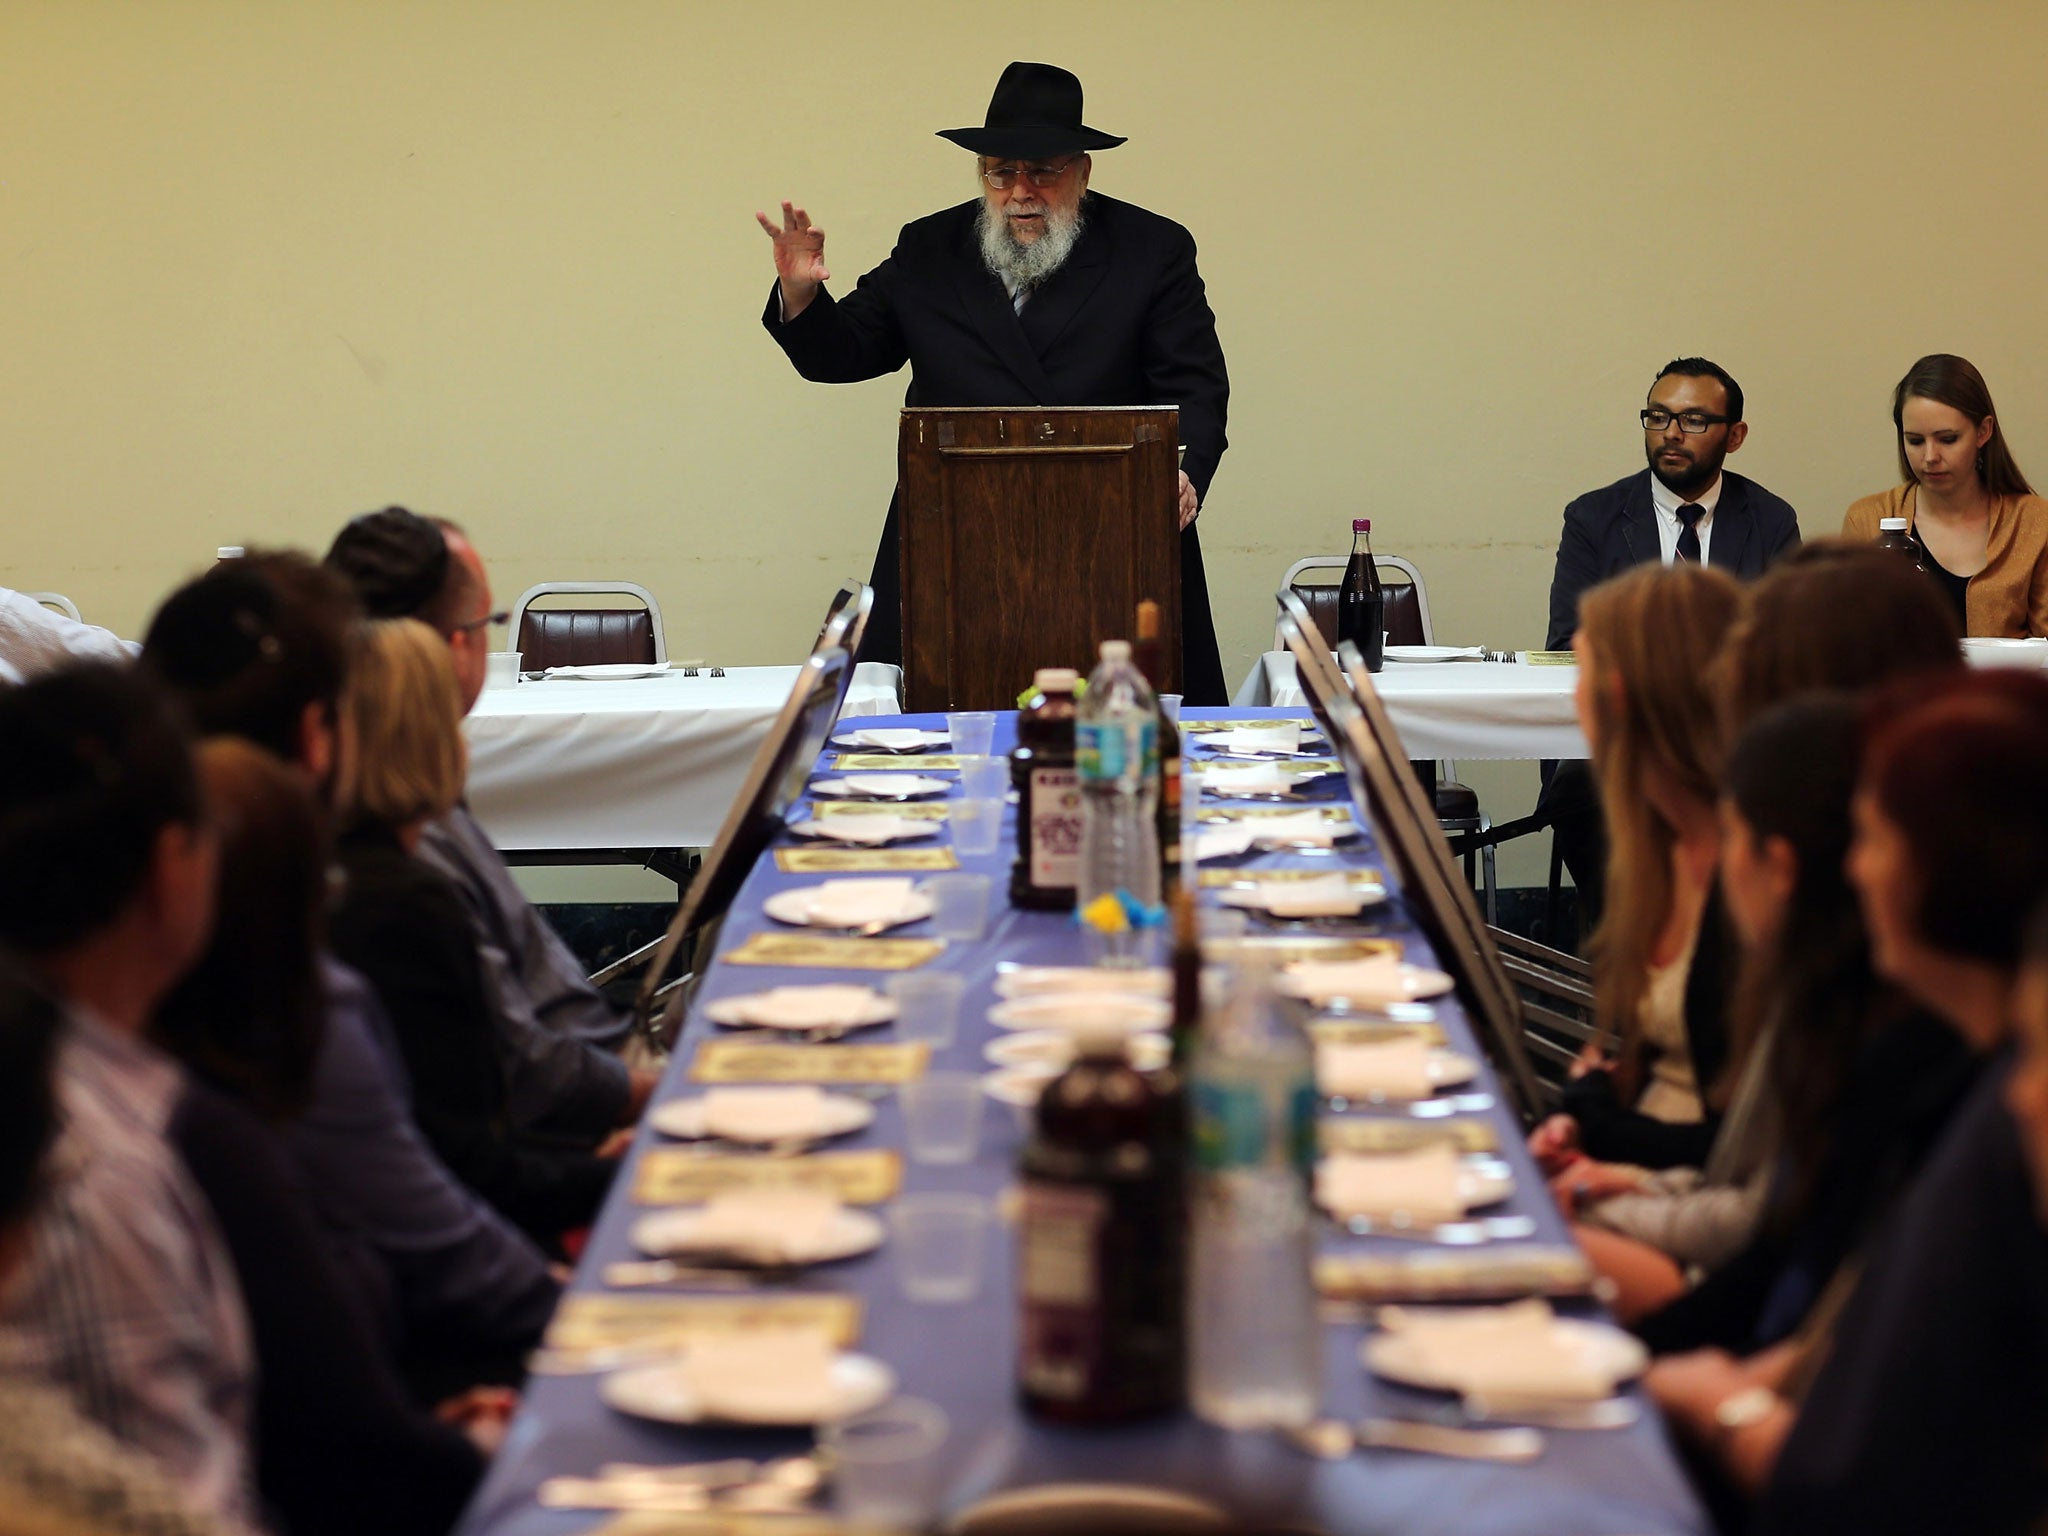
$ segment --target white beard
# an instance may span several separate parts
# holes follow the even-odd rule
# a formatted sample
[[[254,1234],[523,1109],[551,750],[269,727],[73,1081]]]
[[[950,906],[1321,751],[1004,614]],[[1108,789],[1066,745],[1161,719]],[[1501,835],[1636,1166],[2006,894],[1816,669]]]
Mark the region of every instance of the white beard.
[[[978,222],[979,243],[986,267],[1013,291],[1031,290],[1055,273],[1072,252],[1083,231],[1085,221],[1079,205],[1071,213],[1046,208],[1045,227],[1037,240],[1029,244],[1020,243],[1012,234],[1007,217],[984,198]]]

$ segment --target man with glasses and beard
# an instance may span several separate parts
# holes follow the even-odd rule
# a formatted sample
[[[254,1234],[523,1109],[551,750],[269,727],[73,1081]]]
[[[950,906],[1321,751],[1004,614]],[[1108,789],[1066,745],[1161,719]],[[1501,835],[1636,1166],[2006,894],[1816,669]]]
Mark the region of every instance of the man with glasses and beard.
[[[890,257],[839,300],[825,289],[824,235],[801,206],[783,202],[781,222],[756,214],[773,244],[778,281],[763,322],[805,379],[855,383],[911,365],[907,407],[1175,405],[1185,450],[1179,482],[1184,696],[1190,705],[1227,702],[1194,520],[1226,445],[1227,372],[1189,232],[1172,221],[1088,190],[1092,151],[1126,142],[1083,124],[1079,79],[1051,65],[1017,62],[1003,72],[982,126],[947,130],[939,135],[976,153],[981,197],[907,225]],[[897,506],[892,502],[872,576],[876,599],[863,656],[895,661],[901,650]]]
[[[1693,560],[1749,580],[1800,540],[1796,514],[1789,504],[1722,465],[1747,439],[1742,388],[1725,369],[1701,357],[1672,360],[1658,373],[1641,413],[1647,469],[1574,499],[1566,508],[1552,585],[1546,649],[1569,649],[1577,628],[1578,601],[1586,590],[1639,563]],[[1551,820],[1559,851],[1578,888],[1581,923],[1588,926],[1597,919],[1603,887],[1605,845],[1596,790],[1587,762],[1545,763],[1545,784],[1537,809]]]

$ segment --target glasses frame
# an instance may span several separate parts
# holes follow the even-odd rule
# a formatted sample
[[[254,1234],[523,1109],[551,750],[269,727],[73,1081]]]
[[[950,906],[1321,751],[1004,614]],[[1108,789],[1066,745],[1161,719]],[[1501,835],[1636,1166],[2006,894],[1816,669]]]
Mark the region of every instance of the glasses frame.
[[[1665,432],[1673,421],[1679,425],[1682,435],[1693,436],[1703,435],[1714,426],[1727,424],[1732,420],[1730,416],[1700,412],[1673,412],[1663,407],[1651,406],[1643,409],[1638,415],[1645,432]],[[1653,424],[1651,418],[1654,414],[1666,418],[1662,424]]]
[[[503,625],[508,624],[511,616],[509,611],[500,611],[485,615],[481,618],[452,626],[451,633],[472,633],[493,625]]]
[[[1043,190],[1058,185],[1084,154],[1078,152],[1067,157],[1054,169],[1048,162],[1003,162],[993,166],[985,166],[981,171],[981,177],[992,190],[1006,191],[1011,189],[1020,175],[1036,189]]]

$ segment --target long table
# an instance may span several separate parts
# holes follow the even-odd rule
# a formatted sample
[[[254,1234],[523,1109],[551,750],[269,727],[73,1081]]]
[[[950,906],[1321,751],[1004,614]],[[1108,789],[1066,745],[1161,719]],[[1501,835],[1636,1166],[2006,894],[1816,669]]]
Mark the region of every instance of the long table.
[[[1411,759],[1582,759],[1590,755],[1575,714],[1576,666],[1461,660],[1436,663],[1387,663],[1373,681]],[[1279,651],[1262,654],[1235,694],[1237,705],[1300,708],[1305,700],[1291,655]]]
[[[797,678],[795,666],[725,668],[723,676],[687,676],[677,669],[655,677],[609,680],[554,678],[484,691],[465,724],[471,758],[468,786],[471,807],[498,847],[525,851],[707,847],[743,783],[752,755]],[[857,667],[843,711],[846,715],[890,714],[901,708],[899,668],[864,662]]]
[[[1141,1426],[1087,1432],[1047,1427],[1020,1414],[1011,1377],[1015,1345],[1011,1235],[999,1224],[977,1300],[957,1306],[911,1304],[898,1296],[890,1249],[805,1272],[797,1287],[857,1296],[865,1317],[859,1348],[892,1366],[901,1391],[940,1403],[950,1418],[947,1507],[957,1509],[994,1490],[1049,1483],[1104,1482],[1174,1487],[1222,1502],[1242,1521],[1350,1533],[1455,1533],[1459,1536],[1647,1536],[1709,1529],[1653,1412],[1629,1430],[1549,1432],[1547,1454],[1531,1466],[1503,1467],[1376,1450],[1335,1462],[1315,1462],[1274,1434],[1226,1433],[1185,1415]],[[570,1536],[603,1524],[604,1515],[542,1510],[534,1497],[544,1477],[593,1473],[602,1463],[797,1454],[810,1444],[809,1432],[671,1427],[627,1418],[602,1405],[595,1376],[534,1377],[505,1449],[464,1519],[462,1536]],[[1066,916],[1010,910],[1001,898],[1012,838],[999,854],[961,862],[997,878],[997,905],[984,941],[953,946],[934,964],[964,975],[968,987],[958,1040],[933,1065],[980,1072],[998,962],[1079,963],[1081,938]],[[1413,1415],[1439,1399],[1370,1378],[1358,1360],[1363,1327],[1333,1323],[1326,1331],[1324,1410],[1349,1419],[1370,1413]],[[685,1075],[697,1047],[714,1032],[701,1015],[705,1001],[780,984],[867,979],[852,972],[734,966],[721,958],[710,967],[656,1101],[691,1091]],[[1000,1105],[988,1104],[979,1157],[961,1168],[905,1165],[906,1190],[961,1190],[994,1197],[1013,1182],[1022,1124]],[[635,1166],[659,1138],[644,1126],[596,1227],[570,1296],[601,1295],[603,1266],[628,1256]],[[1517,1185],[1506,1211],[1534,1218],[1537,1242],[1568,1242],[1566,1229],[1525,1149],[1513,1115],[1499,1102],[1489,1114]],[[722,957],[751,935],[777,927],[762,912],[770,895],[819,877],[783,874],[765,857],[740,889],[718,947]],[[871,1128],[834,1146],[900,1148],[903,1128],[893,1099],[884,1101]],[[1453,998],[1438,1010],[1451,1046],[1477,1056],[1474,1034]],[[1398,915],[1385,928],[1405,940],[1408,959],[1430,963],[1429,945]],[[1343,866],[1380,864],[1370,833],[1333,856]],[[1270,852],[1249,860],[1253,868],[1333,863],[1332,857]],[[1349,1250],[1412,1246],[1394,1238],[1332,1237],[1327,1244]],[[1187,711],[1187,717],[1286,717],[1298,711]],[[996,750],[1010,746],[1014,717],[999,718]],[[928,726],[941,722],[926,715],[886,723]],[[1588,1314],[1592,1304],[1559,1303]],[[896,931],[914,938],[925,924]]]

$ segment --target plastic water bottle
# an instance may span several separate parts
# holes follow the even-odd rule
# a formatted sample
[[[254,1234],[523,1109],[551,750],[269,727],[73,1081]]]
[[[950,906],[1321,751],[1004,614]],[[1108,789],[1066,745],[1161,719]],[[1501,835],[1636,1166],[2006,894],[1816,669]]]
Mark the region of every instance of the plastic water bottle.
[[[1132,662],[1129,642],[1115,639],[1100,644],[1100,662],[1078,707],[1076,723],[1076,766],[1083,802],[1082,846],[1077,882],[1077,905],[1083,924],[1104,937],[1103,959],[1109,963],[1138,963],[1141,957],[1137,935],[1160,924],[1160,858],[1155,818],[1158,777],[1156,696]]]
[[[1321,1334],[1312,1274],[1315,1240],[1310,1188],[1314,1155],[1316,1097],[1312,1048],[1303,1028],[1278,1009],[1264,966],[1241,967],[1223,1014],[1199,1034],[1188,1073],[1193,1162],[1189,1390],[1192,1407],[1205,1420],[1232,1429],[1300,1425],[1316,1416],[1322,1384]]]

